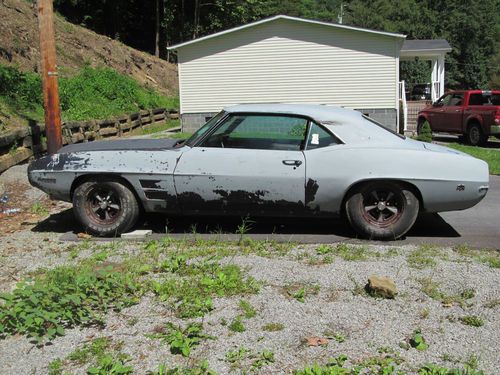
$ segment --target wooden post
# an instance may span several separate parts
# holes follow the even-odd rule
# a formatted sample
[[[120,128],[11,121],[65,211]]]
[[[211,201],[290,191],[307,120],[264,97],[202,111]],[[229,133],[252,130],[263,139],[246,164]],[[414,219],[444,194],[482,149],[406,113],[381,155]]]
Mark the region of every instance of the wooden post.
[[[62,146],[61,121],[61,114],[59,102],[58,85],[56,59],[56,51],[53,12],[53,0],[38,0],[38,14],[39,26],[40,48],[42,75],[46,131],[47,139],[47,149],[49,154],[55,154]]]

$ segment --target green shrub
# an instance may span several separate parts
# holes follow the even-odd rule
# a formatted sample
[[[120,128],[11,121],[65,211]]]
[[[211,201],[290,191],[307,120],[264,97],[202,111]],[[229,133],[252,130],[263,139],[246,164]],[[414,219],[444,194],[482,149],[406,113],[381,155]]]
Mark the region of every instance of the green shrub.
[[[417,137],[417,140],[424,142],[431,143],[432,141],[432,133],[430,125],[428,121],[425,121],[422,125],[421,130],[420,128],[420,133]]]

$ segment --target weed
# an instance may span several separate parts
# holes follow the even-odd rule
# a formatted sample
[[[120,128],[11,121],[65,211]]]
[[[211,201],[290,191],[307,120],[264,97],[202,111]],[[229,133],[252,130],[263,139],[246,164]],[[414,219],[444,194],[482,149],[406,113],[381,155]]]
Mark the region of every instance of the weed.
[[[500,251],[493,249],[488,249],[474,250],[467,245],[463,244],[455,247],[452,249],[457,253],[462,256],[474,259],[482,263],[488,264],[491,268],[500,268]]]
[[[241,269],[235,265],[228,265],[222,266],[216,263],[206,261],[201,264],[186,265],[182,273],[186,278],[168,278],[162,282],[153,281],[153,291],[159,296],[161,300],[168,301],[170,300],[176,309],[176,315],[182,318],[186,318],[203,316],[213,309],[212,298],[214,296],[222,297],[248,293],[254,293],[258,290],[258,286],[254,279],[250,277],[244,278]]]
[[[494,308],[500,305],[500,299],[492,299],[494,300],[490,300],[483,305],[486,308]]]
[[[449,368],[443,367],[433,364],[426,364],[420,368],[418,374],[421,375],[484,375],[484,372],[466,366],[463,368],[455,368],[451,369]]]
[[[241,224],[237,226],[237,230],[236,232],[239,236],[238,244],[241,244],[246,233],[248,233],[252,228],[253,221],[251,221],[248,217],[244,217],[246,218],[243,218]]]
[[[329,245],[324,244],[320,244],[316,249],[316,253],[319,255],[323,255],[331,253],[334,251],[334,248]]]
[[[242,346],[243,347],[240,347],[236,350],[229,350],[226,354],[226,360],[230,363],[235,363],[240,362],[245,359],[250,355],[251,351]]]
[[[104,337],[105,338],[98,338],[94,340],[89,344],[86,344],[70,353],[67,358],[72,361],[76,362],[81,365],[85,364],[94,359],[99,360],[103,359],[107,351],[110,347],[111,343],[109,339]]]
[[[217,373],[209,368],[208,364],[209,363],[205,360],[198,364],[194,364],[186,367],[181,367],[169,368],[164,364],[159,365],[158,370],[147,374],[154,375],[217,375]]]
[[[344,342],[346,338],[345,335],[342,334],[338,332],[334,332],[328,330],[324,332],[324,335],[326,338],[334,340],[339,343],[343,343]]]
[[[422,278],[417,281],[421,284],[422,290],[425,294],[431,298],[439,301],[446,305],[454,304],[455,303],[463,307],[466,305],[466,300],[471,298],[475,295],[475,291],[471,289],[467,289],[463,290],[460,294],[456,295],[449,295],[439,290],[439,284],[430,278]]]
[[[363,296],[367,296],[368,294],[364,286],[358,283],[355,279],[350,273],[348,276],[348,277],[350,281],[354,284],[354,288],[352,292],[356,297],[358,295]]]
[[[255,317],[257,314],[256,310],[253,307],[248,301],[244,300],[240,300],[239,303],[239,307],[243,312],[244,313],[244,317],[248,319]]]
[[[477,316],[473,315],[470,315],[466,316],[460,317],[460,320],[463,324],[475,327],[480,327],[484,325],[484,323],[483,319]]]
[[[120,359],[115,359],[109,355],[103,358],[96,366],[89,367],[87,370],[87,374],[92,375],[122,375],[129,374],[133,372],[133,368],[130,366],[125,366],[124,361]]]
[[[72,267],[63,266],[47,271],[33,280],[25,280],[18,284],[13,292],[0,294],[0,297],[4,302],[0,311],[0,334],[24,334],[34,339],[39,346],[45,339],[50,340],[59,335],[64,335],[64,328],[82,324],[94,323],[99,321],[98,312],[104,312],[110,309],[118,310],[136,303],[140,289],[132,275],[114,270],[112,266],[104,267],[97,269],[89,265]]]
[[[368,259],[370,254],[367,246],[360,246],[350,245],[343,243],[339,243],[333,250],[334,254],[341,257],[343,260],[350,261],[359,261]]]
[[[124,342],[112,343],[109,338],[104,337],[102,338],[98,338],[88,343],[77,349],[68,355],[67,359],[82,365],[89,363],[93,363],[87,370],[87,374],[108,375],[129,374],[133,372],[133,368],[129,366],[125,366],[125,362],[130,359],[120,351]]]
[[[268,350],[264,350],[258,355],[257,359],[254,360],[251,365],[253,369],[259,369],[271,363],[274,363],[274,354],[272,351]]]
[[[428,345],[420,330],[418,329],[416,330],[415,330],[412,336],[409,341],[410,346],[420,351],[424,351],[428,349]]]
[[[408,255],[407,260],[409,266],[418,269],[430,268],[435,267],[437,263],[434,258],[438,255],[438,248],[432,245],[420,245],[419,248],[413,251]]]
[[[167,323],[164,329],[152,334],[146,335],[149,337],[159,339],[164,343],[170,344],[170,350],[172,354],[180,354],[185,357],[189,357],[192,349],[196,346],[200,344],[201,340],[208,339],[212,339],[214,338],[203,333],[203,325],[200,323],[191,323],[184,329],[171,323]]]
[[[306,296],[313,295],[318,295],[320,288],[318,284],[313,284],[295,283],[297,284],[289,284],[284,287],[285,292],[291,297],[304,304]]]
[[[49,213],[48,209],[38,202],[36,202],[31,206],[30,211],[30,212],[36,215],[43,216],[45,216],[49,214]]]
[[[424,319],[428,318],[429,314],[430,313],[428,308],[423,308],[420,312],[420,318]]]
[[[264,325],[263,324],[262,329],[263,331],[274,332],[283,330],[286,327],[281,323],[268,323]]]
[[[233,332],[244,332],[246,329],[242,321],[242,320],[241,316],[236,316],[229,325],[228,328]]]
[[[63,361],[60,359],[56,359],[52,361],[51,361],[48,366],[48,375],[62,375],[63,372],[62,371]]]

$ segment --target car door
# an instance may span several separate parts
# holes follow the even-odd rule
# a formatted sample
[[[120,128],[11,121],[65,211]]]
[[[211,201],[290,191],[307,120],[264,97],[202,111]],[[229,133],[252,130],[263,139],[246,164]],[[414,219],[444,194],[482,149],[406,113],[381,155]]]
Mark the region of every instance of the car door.
[[[304,211],[305,181],[305,159],[302,151],[308,120],[301,117],[270,114],[244,114],[232,113],[214,129],[179,158],[174,175],[176,189],[183,214],[213,214],[286,216],[299,214]]]
[[[455,132],[462,132],[463,103],[464,97],[464,93],[453,93],[450,99],[446,102],[442,108],[445,112],[442,112],[442,117],[440,127],[440,131]]]
[[[434,103],[432,108],[428,110],[429,122],[433,131],[443,131],[446,126],[445,105],[446,107],[452,97],[452,94],[446,94],[440,98]]]

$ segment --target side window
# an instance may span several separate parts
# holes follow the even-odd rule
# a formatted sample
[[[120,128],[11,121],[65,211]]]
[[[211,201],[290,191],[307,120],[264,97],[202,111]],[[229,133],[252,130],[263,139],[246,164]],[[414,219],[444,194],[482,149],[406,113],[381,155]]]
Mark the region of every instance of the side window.
[[[485,97],[481,94],[471,94],[469,98],[469,105],[483,105],[486,101],[487,103],[487,98]]]
[[[444,104],[446,106],[458,106],[462,105],[463,99],[463,94],[453,94],[450,99],[449,102]]]
[[[337,139],[330,133],[315,123],[312,123],[307,143],[307,149],[309,150],[328,146],[338,144]]]
[[[448,94],[448,95],[442,97],[436,102],[438,103],[447,106],[452,97],[452,94]]]
[[[301,150],[306,134],[308,120],[299,117],[275,115],[233,114],[227,120],[202,143],[202,147],[238,148],[253,149],[284,150]]]

